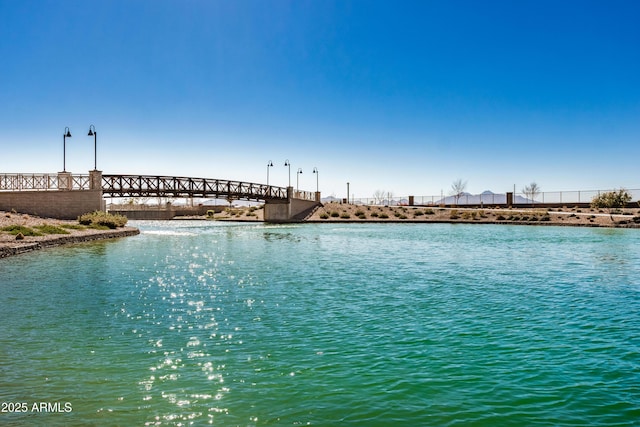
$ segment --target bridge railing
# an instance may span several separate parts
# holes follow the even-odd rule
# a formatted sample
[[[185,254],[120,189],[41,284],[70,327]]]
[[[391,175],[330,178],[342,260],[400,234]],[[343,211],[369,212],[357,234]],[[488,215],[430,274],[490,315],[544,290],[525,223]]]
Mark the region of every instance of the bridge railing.
[[[276,199],[287,199],[287,189],[285,188],[253,183],[215,179],[182,177],[131,175],[102,175],[102,182],[103,195],[114,197],[222,197],[236,199],[261,200]]]
[[[58,190],[90,190],[90,175],[76,175],[67,173],[65,174],[0,174],[0,191],[35,191]]]
[[[295,197],[294,198],[312,201],[316,201],[316,194],[315,192],[305,191],[294,191],[293,196]]]

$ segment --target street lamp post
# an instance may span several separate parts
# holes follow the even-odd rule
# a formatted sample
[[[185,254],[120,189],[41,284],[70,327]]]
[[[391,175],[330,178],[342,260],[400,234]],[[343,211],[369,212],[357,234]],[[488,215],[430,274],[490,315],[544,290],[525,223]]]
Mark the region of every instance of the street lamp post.
[[[70,132],[69,127],[65,127],[65,130],[63,136],[63,172],[66,172],[66,138],[68,137],[72,137],[71,133]]]
[[[288,172],[289,176],[288,187],[291,187],[290,170],[290,163],[288,159],[286,160],[285,161],[284,166],[288,167]]]
[[[297,172],[297,179],[296,192],[300,191],[299,190],[299,175],[303,173],[302,168],[299,168]]]
[[[269,186],[269,168],[272,167],[273,167],[273,162],[270,160],[269,159],[267,166],[267,186]]]
[[[319,172],[316,166],[315,168],[314,166],[313,173],[316,174],[316,182],[317,180],[316,192],[319,192]]]
[[[94,136],[94,170],[97,170],[97,133],[94,125],[90,125],[88,136]]]
[[[347,183],[347,204],[349,204],[349,185],[350,185],[348,181]]]

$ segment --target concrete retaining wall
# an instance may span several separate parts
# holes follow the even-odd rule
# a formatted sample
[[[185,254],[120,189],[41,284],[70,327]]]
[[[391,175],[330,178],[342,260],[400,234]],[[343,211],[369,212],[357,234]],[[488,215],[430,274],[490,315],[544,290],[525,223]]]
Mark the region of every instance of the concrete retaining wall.
[[[291,199],[288,201],[267,201],[264,206],[264,220],[267,222],[291,222],[300,221],[315,207],[319,205],[319,202],[297,199]]]
[[[105,204],[103,199],[101,190],[74,190],[70,191],[62,190],[54,190],[52,191],[22,191],[0,192],[0,210],[7,211],[12,211],[45,217],[63,219],[75,219],[82,214],[105,209]]]

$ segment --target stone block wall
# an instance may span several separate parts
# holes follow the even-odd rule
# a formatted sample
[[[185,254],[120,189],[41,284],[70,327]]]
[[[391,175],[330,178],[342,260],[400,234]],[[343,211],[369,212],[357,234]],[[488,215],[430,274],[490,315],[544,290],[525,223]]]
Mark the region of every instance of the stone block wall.
[[[105,204],[103,200],[101,190],[74,190],[70,191],[60,190],[54,190],[52,191],[30,191],[0,192],[0,210],[6,211],[10,211],[14,210],[19,213],[23,213],[45,217],[63,219],[75,219],[80,215],[86,213],[105,209]]]

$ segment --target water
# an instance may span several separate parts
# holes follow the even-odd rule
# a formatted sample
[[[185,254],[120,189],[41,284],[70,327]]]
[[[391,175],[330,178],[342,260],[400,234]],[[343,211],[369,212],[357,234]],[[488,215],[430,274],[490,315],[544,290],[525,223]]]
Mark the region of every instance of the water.
[[[272,225],[177,221],[173,222],[136,222],[143,234],[131,238],[52,249],[0,260],[0,401],[3,405],[0,425],[153,426],[217,425],[222,426],[352,425],[357,426],[517,426],[640,425],[640,230],[430,224]],[[49,412],[34,411],[42,401]]]

